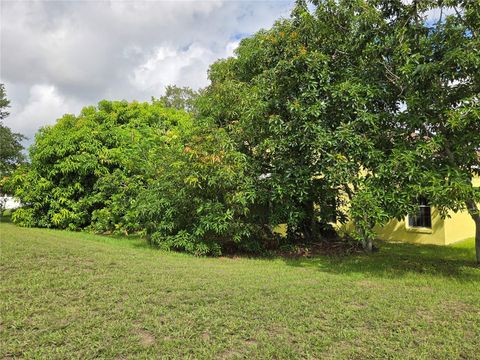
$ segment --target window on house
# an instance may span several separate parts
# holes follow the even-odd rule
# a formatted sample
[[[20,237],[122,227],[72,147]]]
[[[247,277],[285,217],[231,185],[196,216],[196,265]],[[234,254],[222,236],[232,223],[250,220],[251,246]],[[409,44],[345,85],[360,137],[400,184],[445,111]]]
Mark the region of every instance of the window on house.
[[[431,215],[431,208],[426,198],[421,197],[418,199],[419,205],[419,209],[417,213],[412,215],[408,215],[408,222],[410,227],[432,228]]]

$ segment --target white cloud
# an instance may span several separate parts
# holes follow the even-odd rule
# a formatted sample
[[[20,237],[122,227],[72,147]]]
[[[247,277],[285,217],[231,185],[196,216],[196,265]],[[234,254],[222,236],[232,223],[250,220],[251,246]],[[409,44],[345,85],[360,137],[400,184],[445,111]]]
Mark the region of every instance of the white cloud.
[[[149,91],[153,94],[162,92],[166,85],[172,84],[176,84],[180,86],[190,86],[194,88],[202,87],[207,85],[207,76],[206,69],[216,58],[216,54],[204,47],[198,44],[193,44],[184,51],[168,47],[159,47],[151,57],[134,69],[133,74],[130,78],[131,83],[140,90]]]
[[[58,93],[57,89],[52,85],[38,84],[32,86],[29,91],[29,95],[25,106],[18,106],[13,100],[11,103],[11,115],[5,119],[5,124],[10,127],[13,131],[22,133],[30,138],[29,143],[31,142],[36,131],[41,127],[47,125],[52,124],[65,113],[78,113],[82,106],[75,102],[67,99]]]
[[[162,93],[165,85],[174,84],[196,88],[207,85],[207,68],[216,59],[232,55],[239,42],[240,38],[272,25],[280,16],[288,16],[294,0],[268,1],[257,1],[201,0],[194,1],[1,1],[0,22],[1,45],[0,60],[1,67],[0,82],[6,84],[7,96],[11,101],[11,114],[6,123],[16,131],[23,132],[31,137],[39,126],[53,122],[64,113],[77,113],[82,106],[94,104],[103,99],[147,100]]]
[[[238,41],[235,41],[227,43],[225,55],[227,57],[231,57],[235,55],[235,51],[238,47],[240,43],[239,39]]]

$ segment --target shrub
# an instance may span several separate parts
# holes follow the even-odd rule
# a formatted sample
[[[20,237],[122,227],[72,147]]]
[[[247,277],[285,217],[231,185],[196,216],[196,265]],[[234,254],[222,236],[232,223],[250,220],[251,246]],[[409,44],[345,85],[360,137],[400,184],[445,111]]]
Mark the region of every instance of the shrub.
[[[159,134],[164,133],[181,118],[189,116],[185,112],[166,108],[159,103],[128,103],[124,101],[102,101],[98,105],[84,108],[78,116],[64,115],[55,125],[42,128],[36,136],[35,141],[30,150],[31,164],[17,170],[7,185],[25,206],[14,213],[13,219],[18,225],[61,228],[74,230],[88,228],[98,231],[138,231],[138,225],[133,222],[137,194],[146,182],[146,166],[145,161],[152,146],[152,139]]]
[[[232,247],[250,250],[259,245],[257,241],[252,240],[258,229],[249,221],[249,207],[255,196],[251,183],[245,173],[247,166],[245,156],[234,150],[225,131],[213,125],[206,120],[201,121],[185,118],[174,128],[159,138],[155,151],[149,161],[153,175],[146,188],[140,195],[138,201],[138,218],[145,230],[151,242],[165,249],[182,250],[199,255],[219,255],[225,248]]]

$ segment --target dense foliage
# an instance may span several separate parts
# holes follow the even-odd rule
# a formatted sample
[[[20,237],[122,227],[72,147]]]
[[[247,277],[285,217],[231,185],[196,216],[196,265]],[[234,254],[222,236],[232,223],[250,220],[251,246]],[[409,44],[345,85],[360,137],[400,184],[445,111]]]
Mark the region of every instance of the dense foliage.
[[[15,194],[25,206],[14,213],[14,220],[20,225],[77,229],[89,226],[111,230],[116,225],[121,224],[127,229],[134,224],[125,224],[130,206],[129,192],[132,188],[134,192],[144,180],[138,179],[140,169],[137,165],[142,159],[142,145],[152,138],[154,129],[160,129],[165,126],[165,119],[169,118],[163,108],[134,103],[103,101],[96,107],[85,107],[79,116],[66,115],[59,119],[56,125],[43,128],[37,133],[34,144],[30,150],[31,164],[22,171],[17,172],[10,182],[16,190]],[[110,211],[104,211],[107,206]]]
[[[8,109],[10,106],[10,102],[7,98],[4,84],[0,84],[0,214],[2,214],[8,199],[8,189],[5,185],[8,181],[9,177],[17,168],[19,166],[25,162],[25,157],[23,153],[24,148],[21,142],[27,138],[21,134],[12,132],[10,128],[3,124],[3,120],[9,115]]]
[[[258,250],[259,246],[251,239],[256,227],[249,222],[249,206],[256,195],[246,174],[247,165],[245,157],[234,149],[224,130],[213,126],[205,121],[192,121],[190,117],[186,117],[174,127],[158,138],[149,158],[148,165],[151,176],[146,189],[140,194],[137,211],[151,242],[169,249],[181,249],[197,254],[220,254],[223,249],[233,248],[251,250]]]
[[[165,248],[180,249],[199,254],[217,254],[230,242],[249,248],[247,239],[253,230],[243,219],[248,215],[248,205],[254,195],[244,174],[246,165],[244,156],[234,151],[224,131],[213,126],[206,121],[197,122],[185,112],[171,108],[165,108],[159,101],[152,104],[102,101],[98,105],[84,108],[79,116],[65,115],[53,126],[43,128],[37,135],[30,152],[31,164],[16,172],[9,184],[24,206],[13,214],[13,218],[19,225],[76,229],[88,228],[98,232],[143,232],[152,242]]]
[[[22,134],[12,132],[10,128],[3,124],[2,120],[9,115],[8,108],[11,102],[7,99],[4,84],[0,84],[0,181],[6,176],[10,175],[15,169],[19,165],[25,161],[25,157],[23,153],[23,146],[21,143],[25,138]]]
[[[395,92],[389,84],[384,82],[386,70],[376,60],[382,55],[383,47],[376,45],[387,25],[376,6],[362,2],[321,2],[311,14],[304,2],[298,2],[290,19],[278,21],[269,31],[262,31],[243,41],[237,51],[237,57],[217,62],[210,70],[211,84],[201,104],[204,113],[214,117],[219,124],[226,125],[233,137],[255,165],[257,175],[268,174],[263,186],[270,211],[267,221],[272,224],[287,223],[290,237],[310,240],[318,237],[332,220],[354,220],[364,228],[388,218],[382,206],[382,197],[375,196],[368,184],[376,166],[384,161],[391,146],[386,138],[383,125],[397,108]],[[369,218],[365,220],[365,212],[369,212]],[[350,206],[345,205],[348,198]]]
[[[267,221],[271,224],[286,222],[291,236],[307,239],[316,238],[332,217],[342,222],[351,221],[355,227],[354,236],[364,241],[364,246],[370,250],[375,226],[414,211],[418,195],[424,195],[446,215],[448,210],[458,210],[468,206],[479,227],[477,202],[480,195],[470,182],[479,169],[480,125],[478,107],[479,45],[477,35],[480,10],[477,2],[450,1],[444,4],[433,1],[416,1],[412,2],[360,1],[315,1],[311,12],[304,1],[298,1],[290,19],[280,20],[270,29],[243,40],[236,52],[238,57],[217,62],[210,69],[211,84],[200,103],[203,113],[211,116],[228,129],[240,148],[249,158],[258,174],[268,174],[262,188],[270,206]],[[433,22],[426,15],[432,8],[443,14]]]
[[[85,108],[79,116],[66,115],[54,126],[41,130],[31,151],[31,166],[13,176],[12,187],[26,206],[15,213],[14,220],[24,225],[107,231],[141,231],[153,242],[167,249],[180,249],[199,254],[217,254],[228,248],[259,250],[274,238],[272,234],[278,224],[287,224],[287,241],[314,241],[336,235],[332,223],[352,223],[354,228],[352,235],[371,251],[375,226],[416,211],[418,196],[426,197],[445,217],[449,210],[468,210],[477,225],[477,250],[480,263],[480,193],[471,182],[480,169],[479,51],[480,4],[476,2],[450,1],[316,0],[309,8],[304,0],[298,0],[289,18],[278,20],[270,30],[263,30],[241,41],[235,56],[215,63],[209,70],[211,85],[199,92],[173,86],[151,104],[103,101],[96,107]],[[427,17],[432,9],[440,13],[438,18]]]

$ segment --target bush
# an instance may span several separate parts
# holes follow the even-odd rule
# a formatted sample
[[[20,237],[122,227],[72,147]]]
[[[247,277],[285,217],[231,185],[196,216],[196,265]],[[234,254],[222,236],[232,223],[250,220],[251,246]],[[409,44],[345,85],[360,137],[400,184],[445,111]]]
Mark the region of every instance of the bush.
[[[65,115],[53,126],[42,128],[36,136],[35,141],[30,150],[31,165],[18,168],[6,185],[25,206],[14,213],[13,220],[20,225],[69,229],[74,230],[88,228],[99,232],[126,231],[138,231],[138,225],[132,219],[136,219],[135,210],[135,200],[140,189],[145,185],[148,153],[153,147],[153,139],[166,131],[183,117],[190,117],[185,112],[166,108],[159,103],[128,103],[124,101],[102,101],[95,107],[85,107],[79,116]]]
[[[159,101],[149,104],[101,101],[97,107],[85,107],[79,116],[65,115],[54,126],[43,128],[38,134],[30,152],[31,164],[18,169],[9,181],[9,187],[25,206],[14,213],[13,221],[22,226],[50,227],[74,230],[86,229],[98,232],[121,233],[139,232],[147,236],[150,242],[166,249],[182,250],[199,255],[219,255],[225,248],[258,249],[261,245],[255,236],[258,230],[250,218],[250,207],[256,194],[246,173],[247,163],[244,155],[235,150],[226,132],[207,120],[194,119],[183,111],[165,108]]]
[[[249,207],[253,202],[255,193],[245,172],[247,165],[245,157],[234,149],[225,131],[206,121],[196,121],[186,118],[158,140],[158,145],[149,162],[153,176],[145,190],[141,192],[138,201],[138,220],[144,229],[150,241],[164,249],[182,250],[198,255],[219,255],[225,249],[231,247],[249,250],[259,246],[258,242],[253,240],[258,229],[249,220]]]

